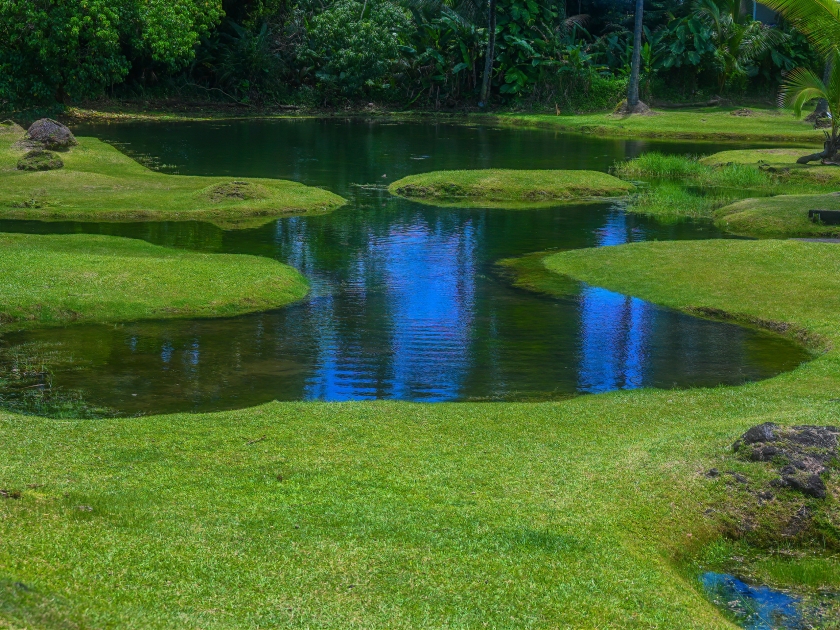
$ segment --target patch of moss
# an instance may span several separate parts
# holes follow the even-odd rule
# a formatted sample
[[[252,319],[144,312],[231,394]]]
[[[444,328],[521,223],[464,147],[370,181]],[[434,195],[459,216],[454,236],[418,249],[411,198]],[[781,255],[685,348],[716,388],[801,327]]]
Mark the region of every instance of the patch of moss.
[[[39,149],[35,149],[28,152],[18,160],[17,169],[23,171],[48,171],[63,168],[64,164],[60,157],[56,154],[50,151]]]
[[[488,169],[484,170],[440,171],[409,176],[392,183],[388,188],[392,194],[417,201],[445,205],[489,207],[539,207],[567,201],[623,196],[633,190],[634,186],[606,173],[582,170],[518,170]]]

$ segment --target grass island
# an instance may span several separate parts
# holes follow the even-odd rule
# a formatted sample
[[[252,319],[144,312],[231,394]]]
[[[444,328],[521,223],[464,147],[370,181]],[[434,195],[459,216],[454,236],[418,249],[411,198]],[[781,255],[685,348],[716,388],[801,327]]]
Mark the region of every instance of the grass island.
[[[9,129],[0,134],[0,217],[45,220],[124,221],[198,220],[211,222],[224,227],[253,227],[278,217],[327,213],[343,205],[346,200],[331,192],[290,181],[259,178],[230,178],[169,175],[150,170],[106,143],[94,138],[78,138],[79,145],[59,154],[64,168],[39,172],[18,170],[17,164],[27,150],[19,145],[22,137]]]
[[[392,183],[389,187],[390,193],[416,201],[444,205],[459,205],[489,207],[532,207],[536,205],[550,205],[558,202],[607,198],[625,195],[634,189],[632,185],[606,173],[586,170],[531,170],[479,169],[458,171],[438,171],[408,176]]]
[[[0,267],[4,270],[0,279],[0,330],[81,322],[111,322],[155,318],[227,316],[284,306],[304,297],[310,288],[306,279],[293,268],[267,258],[241,255],[205,254],[159,247],[138,240],[90,235],[26,235],[2,233],[0,237]]]

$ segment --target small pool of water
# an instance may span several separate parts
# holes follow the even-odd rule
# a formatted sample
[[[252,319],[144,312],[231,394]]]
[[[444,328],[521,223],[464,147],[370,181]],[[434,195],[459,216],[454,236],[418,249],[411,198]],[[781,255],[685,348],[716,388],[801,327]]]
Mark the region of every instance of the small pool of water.
[[[746,630],[797,630],[814,627],[807,623],[799,607],[801,599],[787,593],[764,586],[751,586],[732,575],[712,572],[706,572],[701,577],[701,581],[707,593],[714,603],[730,615]]]
[[[49,354],[52,387],[78,393],[87,403],[130,414],[238,408],[274,400],[360,400],[384,398],[421,401],[542,400],[624,388],[714,386],[766,378],[791,369],[808,358],[803,349],[780,337],[726,323],[708,321],[658,307],[644,301],[581,284],[562,297],[551,298],[515,288],[496,262],[537,251],[614,245],[647,240],[720,238],[724,235],[707,223],[687,222],[668,225],[625,214],[619,204],[568,204],[539,210],[461,209],[430,207],[391,197],[383,187],[403,175],[437,169],[495,167],[608,169],[614,162],[647,150],[699,153],[740,146],[610,140],[537,131],[427,124],[397,124],[328,120],[284,120],[217,123],[87,125],[74,129],[78,135],[94,135],[154,159],[183,174],[282,177],[323,186],[348,198],[349,204],[331,215],[277,220],[253,229],[228,231],[204,222],[111,223],[0,221],[0,231],[39,233],[94,233],[139,238],[161,245],[212,252],[245,253],[269,257],[294,265],[313,281],[311,298],[287,308],[235,318],[138,322],[116,325],[78,325],[3,335],[4,355]]]

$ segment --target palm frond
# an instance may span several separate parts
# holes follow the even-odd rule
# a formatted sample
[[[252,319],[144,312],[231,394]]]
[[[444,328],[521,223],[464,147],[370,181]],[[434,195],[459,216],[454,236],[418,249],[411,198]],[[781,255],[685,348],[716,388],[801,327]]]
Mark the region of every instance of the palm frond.
[[[761,0],[764,5],[782,15],[789,23],[806,36],[817,50],[826,55],[832,50],[840,46],[840,3],[836,0]]]
[[[819,77],[810,70],[803,68],[796,68],[787,75],[780,91],[779,106],[792,109],[796,117],[800,116],[804,105],[815,98],[829,98],[827,87]]]

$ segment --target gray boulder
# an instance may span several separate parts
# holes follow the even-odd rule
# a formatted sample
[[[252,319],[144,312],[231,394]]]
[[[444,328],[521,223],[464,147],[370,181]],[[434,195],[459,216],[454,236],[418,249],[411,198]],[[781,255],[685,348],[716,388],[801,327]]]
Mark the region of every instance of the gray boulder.
[[[44,118],[34,122],[27,131],[25,138],[29,143],[37,144],[47,149],[58,150],[65,150],[77,145],[78,143],[70,130],[64,125],[52,119]]]

